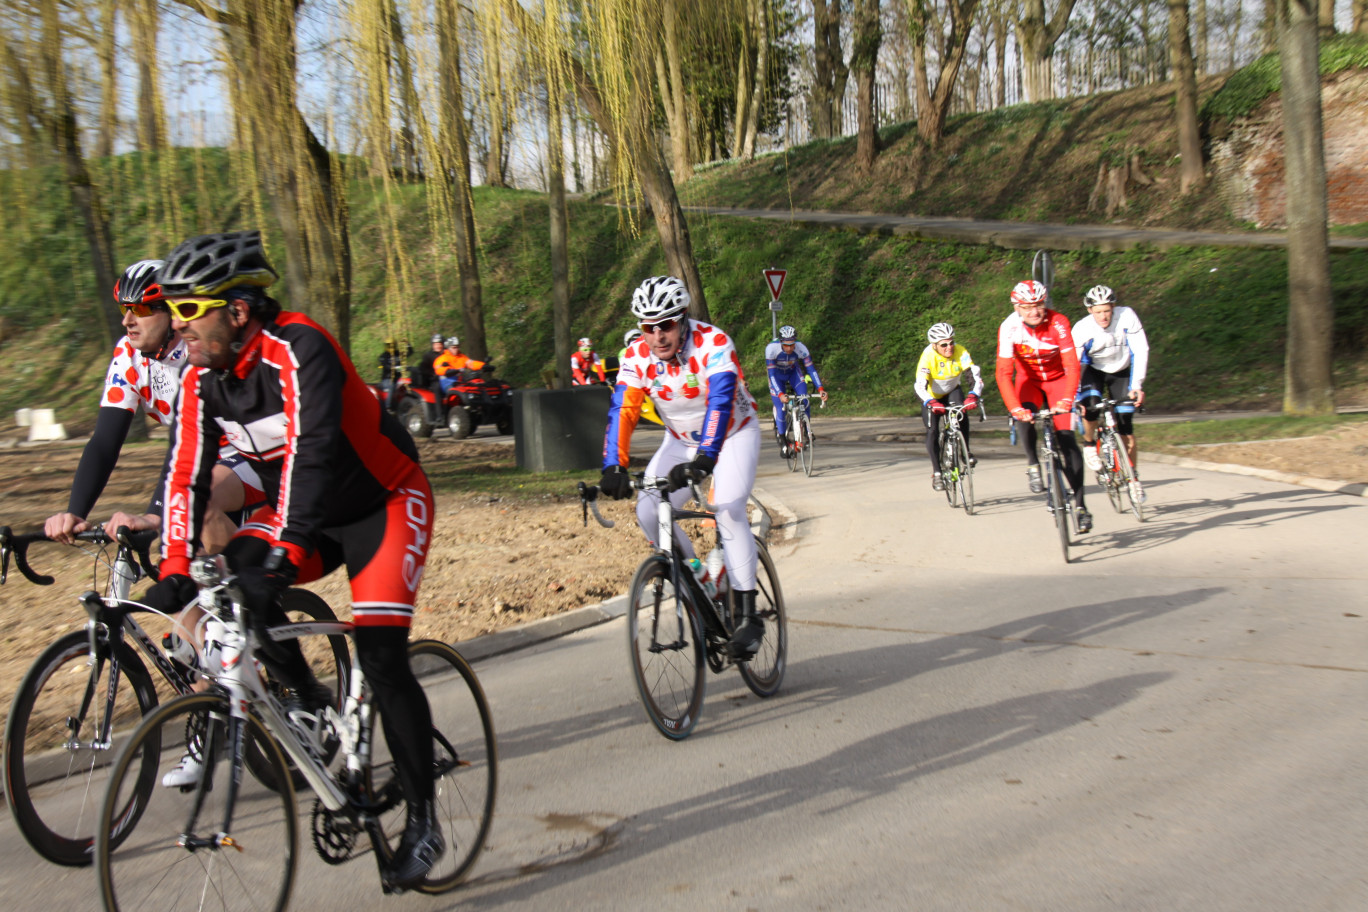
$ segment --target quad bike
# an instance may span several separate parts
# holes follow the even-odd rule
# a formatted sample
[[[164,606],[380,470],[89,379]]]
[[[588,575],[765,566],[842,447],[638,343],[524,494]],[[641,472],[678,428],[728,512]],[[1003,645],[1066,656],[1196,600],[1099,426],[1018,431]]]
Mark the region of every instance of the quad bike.
[[[387,399],[381,398],[382,403],[392,410],[414,439],[430,437],[435,427],[446,426],[456,440],[468,437],[480,425],[493,424],[500,434],[510,434],[513,428],[512,386],[488,375],[487,372],[464,372],[462,377],[444,396],[429,388],[413,384],[409,378],[401,379]]]

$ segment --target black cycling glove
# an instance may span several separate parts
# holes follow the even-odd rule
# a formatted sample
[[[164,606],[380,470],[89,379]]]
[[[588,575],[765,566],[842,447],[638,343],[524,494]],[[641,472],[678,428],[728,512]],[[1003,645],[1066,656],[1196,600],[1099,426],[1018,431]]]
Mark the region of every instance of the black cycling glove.
[[[701,482],[711,473],[716,463],[716,459],[699,452],[691,462],[677,464],[668,472],[669,490],[674,491],[688,486],[690,481]]]
[[[141,599],[142,603],[163,614],[172,615],[179,612],[198,595],[198,588],[190,577],[182,574],[165,575],[144,593]]]
[[[627,473],[627,469],[619,464],[608,468],[603,471],[599,485],[600,492],[613,499],[624,499],[630,496],[632,492],[631,476]]]
[[[244,603],[249,610],[252,624],[267,655],[279,661],[285,657],[280,645],[268,637],[265,630],[274,623],[278,623],[283,613],[281,606],[282,595],[296,580],[298,572],[283,548],[277,546],[270,551],[262,565],[244,567],[236,575],[236,583],[242,594]]]

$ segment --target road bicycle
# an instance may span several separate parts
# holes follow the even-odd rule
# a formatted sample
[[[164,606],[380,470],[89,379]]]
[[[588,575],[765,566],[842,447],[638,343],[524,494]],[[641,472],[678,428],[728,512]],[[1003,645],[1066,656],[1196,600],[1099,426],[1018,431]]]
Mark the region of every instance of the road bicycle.
[[[1054,411],[1043,409],[1034,413],[1033,419],[1037,430],[1037,447],[1047,508],[1051,514],[1058,536],[1062,554],[1066,563],[1070,562],[1069,550],[1071,534],[1078,535],[1077,513],[1067,481],[1062,453],[1059,448],[1053,421]]]
[[[737,619],[735,599],[724,575],[715,594],[707,592],[678,550],[673,533],[676,521],[715,519],[712,512],[676,509],[668,498],[669,480],[634,474],[632,481],[634,489],[659,491],[655,552],[638,567],[631,585],[627,612],[629,649],[636,686],[649,720],[664,737],[680,741],[691,733],[701,713],[706,681],[705,666],[716,674],[735,664],[750,691],[765,699],[777,693],[786,669],[787,634],[785,606],[777,572],[762,538],[756,537],[757,556],[756,613],[765,626],[760,649],[750,660],[737,662],[725,652]],[[615,524],[601,516],[597,503],[599,487],[580,483],[579,489],[586,526],[589,510],[605,528]],[[696,503],[705,503],[695,484],[693,492]]]
[[[939,429],[938,448],[944,490],[950,507],[962,507],[967,514],[973,515],[975,508],[973,481],[973,467],[967,441],[960,427],[961,416],[966,412],[963,404],[946,406]]]
[[[191,693],[197,680],[196,659],[188,645],[181,654],[189,663],[158,646],[133,615],[146,612],[158,614],[177,627],[176,620],[128,598],[130,587],[144,577],[156,578],[148,551],[158,532],[119,530],[116,540],[97,527],[74,536],[95,559],[95,583],[106,573],[105,598],[87,590],[79,600],[88,617],[84,629],[67,632],[45,648],[24,676],[11,705],[5,731],[3,768],[6,800],[20,833],[41,856],[60,865],[81,866],[91,864],[98,805],[110,763],[136,723],[159,703],[159,679],[161,696]],[[27,557],[30,544],[52,541],[43,533],[15,535],[7,526],[0,529],[0,585],[6,581],[11,556],[23,576],[35,585],[51,585],[55,578],[34,572]],[[290,619],[336,620],[324,599],[306,590],[291,590],[283,605]],[[331,637],[315,658],[321,677],[337,677],[345,689],[348,664],[346,637]],[[135,803],[124,809],[126,819],[135,818],[140,808]]]
[[[1100,466],[1096,474],[1098,483],[1107,494],[1115,510],[1119,513],[1126,513],[1127,505],[1138,521],[1143,522],[1145,518],[1138,478],[1125,446],[1117,430],[1116,411],[1117,401],[1104,397],[1098,405],[1100,413],[1097,440],[1097,450]]]
[[[191,568],[206,615],[204,661],[213,689],[176,698],[149,712],[124,745],[113,765],[97,825],[96,860],[100,894],[105,910],[173,910],[208,906],[224,910],[284,910],[292,892],[299,838],[295,790],[286,760],[292,761],[316,796],[310,816],[310,833],[316,853],[334,866],[358,856],[363,834],[379,868],[383,893],[403,892],[384,878],[406,820],[406,804],[383,738],[376,739],[378,709],[357,658],[352,659],[344,708],[312,713],[281,700],[253,670],[255,655],[264,648],[224,561],[218,555],[196,558]],[[492,818],[497,776],[497,753],[490,709],[472,668],[453,647],[425,639],[408,644],[409,661],[428,698],[432,713],[434,796],[447,850],[424,880],[408,888],[427,894],[443,893],[457,886],[468,874],[484,846]],[[332,620],[271,628],[266,634],[274,642],[305,636],[350,636],[354,625]],[[191,784],[167,787],[161,778],[185,753],[200,763]],[[129,821],[126,808],[139,804],[138,820]],[[262,759],[255,767],[246,761],[253,752]]]
[[[786,459],[790,471],[796,471],[801,463],[805,474],[810,477],[813,463],[813,440],[809,415],[810,395],[790,393],[784,405],[786,417],[785,441],[787,454]],[[820,407],[826,406],[824,400]]]

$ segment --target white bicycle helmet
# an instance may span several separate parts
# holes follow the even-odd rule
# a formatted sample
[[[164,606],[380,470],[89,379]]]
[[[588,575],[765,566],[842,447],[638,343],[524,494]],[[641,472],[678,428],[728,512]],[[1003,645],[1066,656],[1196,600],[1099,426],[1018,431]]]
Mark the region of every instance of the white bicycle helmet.
[[[1046,303],[1048,298],[1048,289],[1043,283],[1033,280],[1025,280],[1017,284],[1013,289],[1010,296],[1013,305],[1032,305]]]
[[[954,336],[954,329],[952,325],[946,322],[940,322],[935,324],[928,330],[927,337],[929,342],[933,344],[943,341],[953,340]]]
[[[691,304],[691,297],[684,282],[671,276],[657,276],[645,280],[633,293],[631,309],[638,322],[649,324],[684,315]]]
[[[1085,303],[1086,307],[1091,308],[1097,306],[1113,306],[1117,303],[1115,295],[1113,291],[1109,286],[1101,285],[1097,285],[1090,289],[1085,296]]]
[[[624,338],[624,347],[629,347],[637,340],[641,338],[643,334],[640,329],[634,328],[625,333]]]
[[[443,343],[443,338],[440,333],[436,333],[432,335],[431,340],[432,343]]]
[[[455,336],[449,336],[443,341],[446,348],[459,348],[459,338]]]
[[[784,325],[779,328],[779,338],[782,343],[796,343],[797,339],[796,329],[790,325]]]

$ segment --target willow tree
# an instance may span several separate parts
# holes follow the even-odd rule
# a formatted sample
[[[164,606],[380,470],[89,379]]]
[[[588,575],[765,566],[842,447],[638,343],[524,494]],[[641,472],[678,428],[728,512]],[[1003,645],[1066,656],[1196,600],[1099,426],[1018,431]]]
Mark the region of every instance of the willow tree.
[[[530,46],[559,60],[567,82],[608,141],[612,159],[612,181],[620,201],[629,202],[644,196],[655,223],[670,273],[686,282],[693,299],[691,315],[708,320],[706,299],[694,255],[687,221],[674,184],[656,141],[653,128],[655,67],[653,42],[640,40],[640,35],[657,36],[663,33],[660,4],[651,0],[574,0],[564,3],[565,16],[537,20],[518,0],[501,0],[504,13]]]
[[[1315,0],[1278,0],[1277,19],[1281,68],[1281,101],[1286,163],[1288,266],[1289,292],[1284,404],[1286,414],[1329,414],[1335,409],[1332,371],[1334,315],[1329,272],[1328,213],[1322,120],[1317,7]]]
[[[284,276],[291,304],[323,323],[345,349],[350,345],[351,258],[344,176],[340,160],[325,147],[306,121],[297,104],[297,67],[296,18],[303,0],[240,0],[222,8],[204,0],[177,0],[220,27],[228,82],[239,143],[258,173],[263,194],[281,228],[286,251]]]

